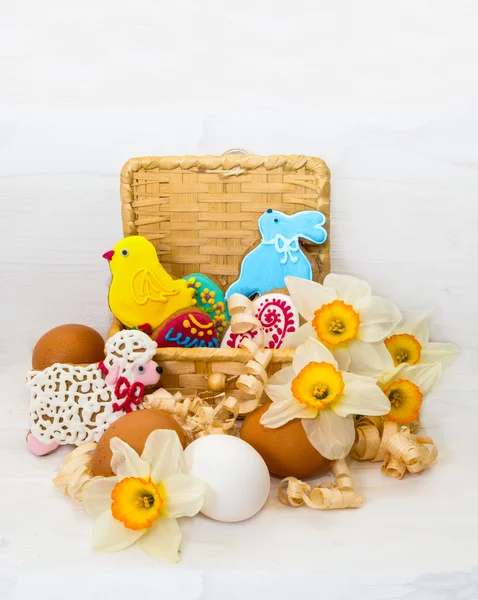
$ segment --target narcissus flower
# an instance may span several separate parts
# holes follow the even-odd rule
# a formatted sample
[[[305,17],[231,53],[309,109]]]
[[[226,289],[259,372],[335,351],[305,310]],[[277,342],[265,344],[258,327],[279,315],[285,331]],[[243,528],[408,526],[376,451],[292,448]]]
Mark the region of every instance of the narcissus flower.
[[[297,347],[309,337],[314,337],[324,344],[333,354],[342,370],[350,370],[358,374],[377,376],[386,368],[393,368],[393,363],[382,341],[389,335],[402,319],[398,309],[390,300],[377,296],[373,296],[369,284],[357,278],[346,275],[329,274],[325,277],[323,285],[312,281],[294,277],[286,277],[285,281],[294,305],[307,322],[289,340],[290,347]]]
[[[277,428],[296,418],[300,418],[308,439],[321,455],[332,460],[346,457],[355,441],[354,414],[374,416],[384,415],[390,413],[390,401],[377,385],[375,379],[340,371],[337,362],[331,352],[317,340],[310,338],[297,348],[292,365],[277,372],[270,378],[265,390],[272,402],[269,409],[262,416],[261,423],[268,428]]]
[[[386,418],[401,424],[409,423],[418,419],[420,415],[420,411],[423,397],[435,386],[441,376],[442,368],[439,363],[424,365],[411,365],[404,363],[399,366],[390,372],[383,374],[379,381],[379,386],[390,401],[391,409]]]
[[[177,518],[196,515],[202,507],[204,500],[204,486],[202,482],[186,474],[182,447],[176,432],[168,430],[156,430],[148,437],[141,457],[127,444],[118,438],[112,438],[110,445],[113,454],[111,464],[115,477],[95,477],[84,486],[82,499],[87,514],[96,519],[93,534],[93,547],[101,551],[119,551],[137,542],[143,551],[154,558],[177,562],[181,536]]]
[[[429,342],[430,332],[429,325],[431,313],[428,313],[417,318],[413,318],[407,319],[392,332],[392,335],[384,340],[385,345],[389,352],[394,362],[395,367],[406,362],[410,365],[440,363],[443,368],[450,366],[455,360],[458,354],[458,348],[455,344],[449,343],[441,343]]]

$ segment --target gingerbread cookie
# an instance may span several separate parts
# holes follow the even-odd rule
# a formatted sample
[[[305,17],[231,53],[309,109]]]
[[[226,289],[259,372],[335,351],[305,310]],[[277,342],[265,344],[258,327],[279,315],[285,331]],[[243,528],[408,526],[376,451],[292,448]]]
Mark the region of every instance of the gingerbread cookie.
[[[255,317],[260,321],[264,336],[264,348],[276,348],[287,347],[287,336],[291,334],[297,330],[299,326],[299,315],[289,296],[281,293],[271,293],[260,297],[253,301],[253,306]],[[221,343],[221,348],[237,348],[244,338],[248,338],[253,340],[258,337],[260,330],[256,326],[248,332],[244,334],[232,333],[231,327],[227,330]]]
[[[191,348],[200,347],[219,348],[218,336],[211,316],[197,309],[188,311],[182,311],[171,317],[161,325],[153,332],[152,337],[156,342],[159,347],[174,347]]]
[[[40,371],[31,371],[27,377],[27,383],[30,390],[30,424],[31,430],[27,438],[28,447],[34,454],[41,455],[49,453],[60,445],[69,444],[79,445],[93,441],[97,442],[112,422],[124,414],[137,409],[143,400],[145,387],[158,383],[162,369],[154,361],[157,344],[141,331],[122,330],[110,338],[106,344],[106,355],[103,361],[85,366],[56,363]]]
[[[152,243],[142,236],[129,236],[117,243],[113,249],[105,253],[103,257],[109,261],[112,277],[108,298],[111,311],[122,324],[130,328],[135,328],[145,331],[151,331],[175,312],[195,305],[193,290],[189,288],[186,282],[182,279],[174,280],[165,270],[159,261],[155,248]]]
[[[197,273],[193,273],[183,278],[187,281],[189,287],[194,290],[194,296],[197,306],[210,315],[213,320],[215,328],[219,336],[225,331],[226,325],[230,320],[224,293],[217,283],[207,276]]]
[[[234,293],[239,293],[249,298],[285,287],[284,277],[293,276],[312,280],[312,268],[309,260],[299,244],[299,239],[305,239],[318,244],[324,243],[327,238],[327,233],[323,226],[326,220],[325,216],[317,211],[303,211],[290,216],[275,210],[269,209],[259,218],[258,225],[262,239],[256,247],[246,254],[242,262],[239,279],[230,286],[226,293],[226,300]]]

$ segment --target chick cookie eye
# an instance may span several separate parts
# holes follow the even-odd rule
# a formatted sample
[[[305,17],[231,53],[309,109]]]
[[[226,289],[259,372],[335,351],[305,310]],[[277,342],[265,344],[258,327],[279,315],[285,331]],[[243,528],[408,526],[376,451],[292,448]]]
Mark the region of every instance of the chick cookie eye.
[[[127,256],[129,255],[129,251],[126,249],[122,249],[121,251],[121,255],[126,257]]]

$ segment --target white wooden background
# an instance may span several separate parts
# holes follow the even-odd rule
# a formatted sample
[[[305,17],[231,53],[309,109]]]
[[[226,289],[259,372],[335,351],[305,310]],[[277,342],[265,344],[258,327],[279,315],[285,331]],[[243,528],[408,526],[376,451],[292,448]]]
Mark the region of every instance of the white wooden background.
[[[2,3],[0,41],[0,299],[0,395],[0,598],[15,600],[33,595],[43,598],[121,598],[166,591],[171,598],[238,598],[255,590],[281,598],[298,583],[300,591],[322,590],[324,600],[348,597],[375,599],[478,598],[476,444],[474,440],[477,420],[478,162],[477,3],[470,0],[405,0],[398,2],[338,0],[244,0],[234,3],[216,1],[116,0],[20,0]],[[129,157],[143,155],[219,153],[237,145],[258,154],[299,153],[324,157],[332,171],[332,269],[368,278],[377,293],[393,297],[406,313],[435,307],[434,336],[437,341],[455,341],[463,353],[424,407],[424,423],[441,448],[439,465],[423,476],[398,482],[387,480],[371,465],[357,471],[357,482],[369,501],[362,511],[327,514],[281,508],[274,499],[256,519],[236,527],[198,519],[187,525],[184,559],[176,569],[153,566],[134,551],[111,557],[93,554],[89,548],[90,522],[52,490],[50,480],[61,459],[60,453],[40,460],[26,453],[27,395],[22,382],[35,340],[50,327],[67,322],[87,323],[106,333],[109,317],[106,301],[109,269],[100,255],[121,237],[118,185],[121,166]]]

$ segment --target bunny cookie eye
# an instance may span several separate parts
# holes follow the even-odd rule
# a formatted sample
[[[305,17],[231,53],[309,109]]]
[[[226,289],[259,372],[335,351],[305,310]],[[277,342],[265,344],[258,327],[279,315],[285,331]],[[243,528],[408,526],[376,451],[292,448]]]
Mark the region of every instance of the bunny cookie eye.
[[[274,218],[274,223],[278,223],[278,218]]]
[[[129,251],[126,249],[122,249],[121,251],[121,255],[125,257],[129,255]]]
[[[143,373],[144,371],[144,366],[139,365],[137,369],[139,373]]]

